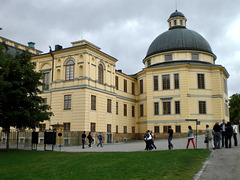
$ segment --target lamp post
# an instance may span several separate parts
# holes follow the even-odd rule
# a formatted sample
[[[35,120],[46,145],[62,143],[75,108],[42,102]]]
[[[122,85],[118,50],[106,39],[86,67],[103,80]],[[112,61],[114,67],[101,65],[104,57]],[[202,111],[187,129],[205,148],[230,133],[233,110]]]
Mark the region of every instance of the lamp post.
[[[200,125],[201,122],[196,119],[185,119],[185,121],[195,121],[196,123],[196,150],[197,148],[197,125]]]

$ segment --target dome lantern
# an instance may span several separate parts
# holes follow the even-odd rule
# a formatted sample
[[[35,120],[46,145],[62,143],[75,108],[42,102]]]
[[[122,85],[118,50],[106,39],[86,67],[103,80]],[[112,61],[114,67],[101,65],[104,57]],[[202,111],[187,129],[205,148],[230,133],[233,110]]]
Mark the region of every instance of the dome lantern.
[[[183,13],[179,12],[176,10],[175,12],[171,14],[168,20],[169,25],[169,29],[180,27],[182,28],[186,28],[186,23],[187,19],[185,17]]]

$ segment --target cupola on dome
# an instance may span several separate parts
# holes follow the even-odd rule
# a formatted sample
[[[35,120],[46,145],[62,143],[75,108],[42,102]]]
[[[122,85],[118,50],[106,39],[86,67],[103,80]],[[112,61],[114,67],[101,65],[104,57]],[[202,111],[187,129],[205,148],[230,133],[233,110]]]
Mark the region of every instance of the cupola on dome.
[[[169,24],[169,30],[161,34],[157,37],[155,39],[151,44],[147,52],[146,58],[155,54],[156,54],[169,51],[184,50],[193,50],[205,52],[210,53],[215,57],[209,44],[200,34],[192,30],[187,29],[186,26],[186,21],[187,21],[185,17],[182,12],[175,11],[175,12],[171,14],[168,20]]]

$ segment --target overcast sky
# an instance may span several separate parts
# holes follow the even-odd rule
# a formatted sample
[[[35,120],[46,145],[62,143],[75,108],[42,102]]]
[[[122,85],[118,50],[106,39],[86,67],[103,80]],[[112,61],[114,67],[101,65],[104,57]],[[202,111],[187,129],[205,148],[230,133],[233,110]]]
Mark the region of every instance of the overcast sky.
[[[122,69],[125,74],[134,74],[140,71],[144,67],[142,61],[146,55],[149,46],[154,39],[162,33],[168,30],[167,18],[176,10],[176,0],[0,0],[0,26],[4,29],[0,31],[0,35],[11,40],[27,45],[27,42],[32,41],[36,43],[35,48],[46,53],[50,44],[53,48],[56,44],[61,44],[64,48],[70,47],[72,42],[85,39],[100,47],[102,51],[118,59],[115,69]],[[239,0],[220,1],[218,0],[177,0],[177,9],[184,14],[187,19],[187,28],[195,31],[199,33],[208,41],[217,57],[216,64],[220,64],[226,68],[230,75],[228,82],[229,92],[229,96],[235,93],[240,93],[240,10],[240,4]]]

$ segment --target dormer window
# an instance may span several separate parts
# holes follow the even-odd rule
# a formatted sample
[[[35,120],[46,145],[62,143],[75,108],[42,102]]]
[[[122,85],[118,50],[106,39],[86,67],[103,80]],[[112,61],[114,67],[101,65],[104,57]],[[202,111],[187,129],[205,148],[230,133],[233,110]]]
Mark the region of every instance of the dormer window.
[[[172,60],[172,54],[166,54],[165,57],[165,61],[169,61]]]
[[[191,59],[194,60],[199,60],[199,54],[196,53],[192,53],[191,55]]]

